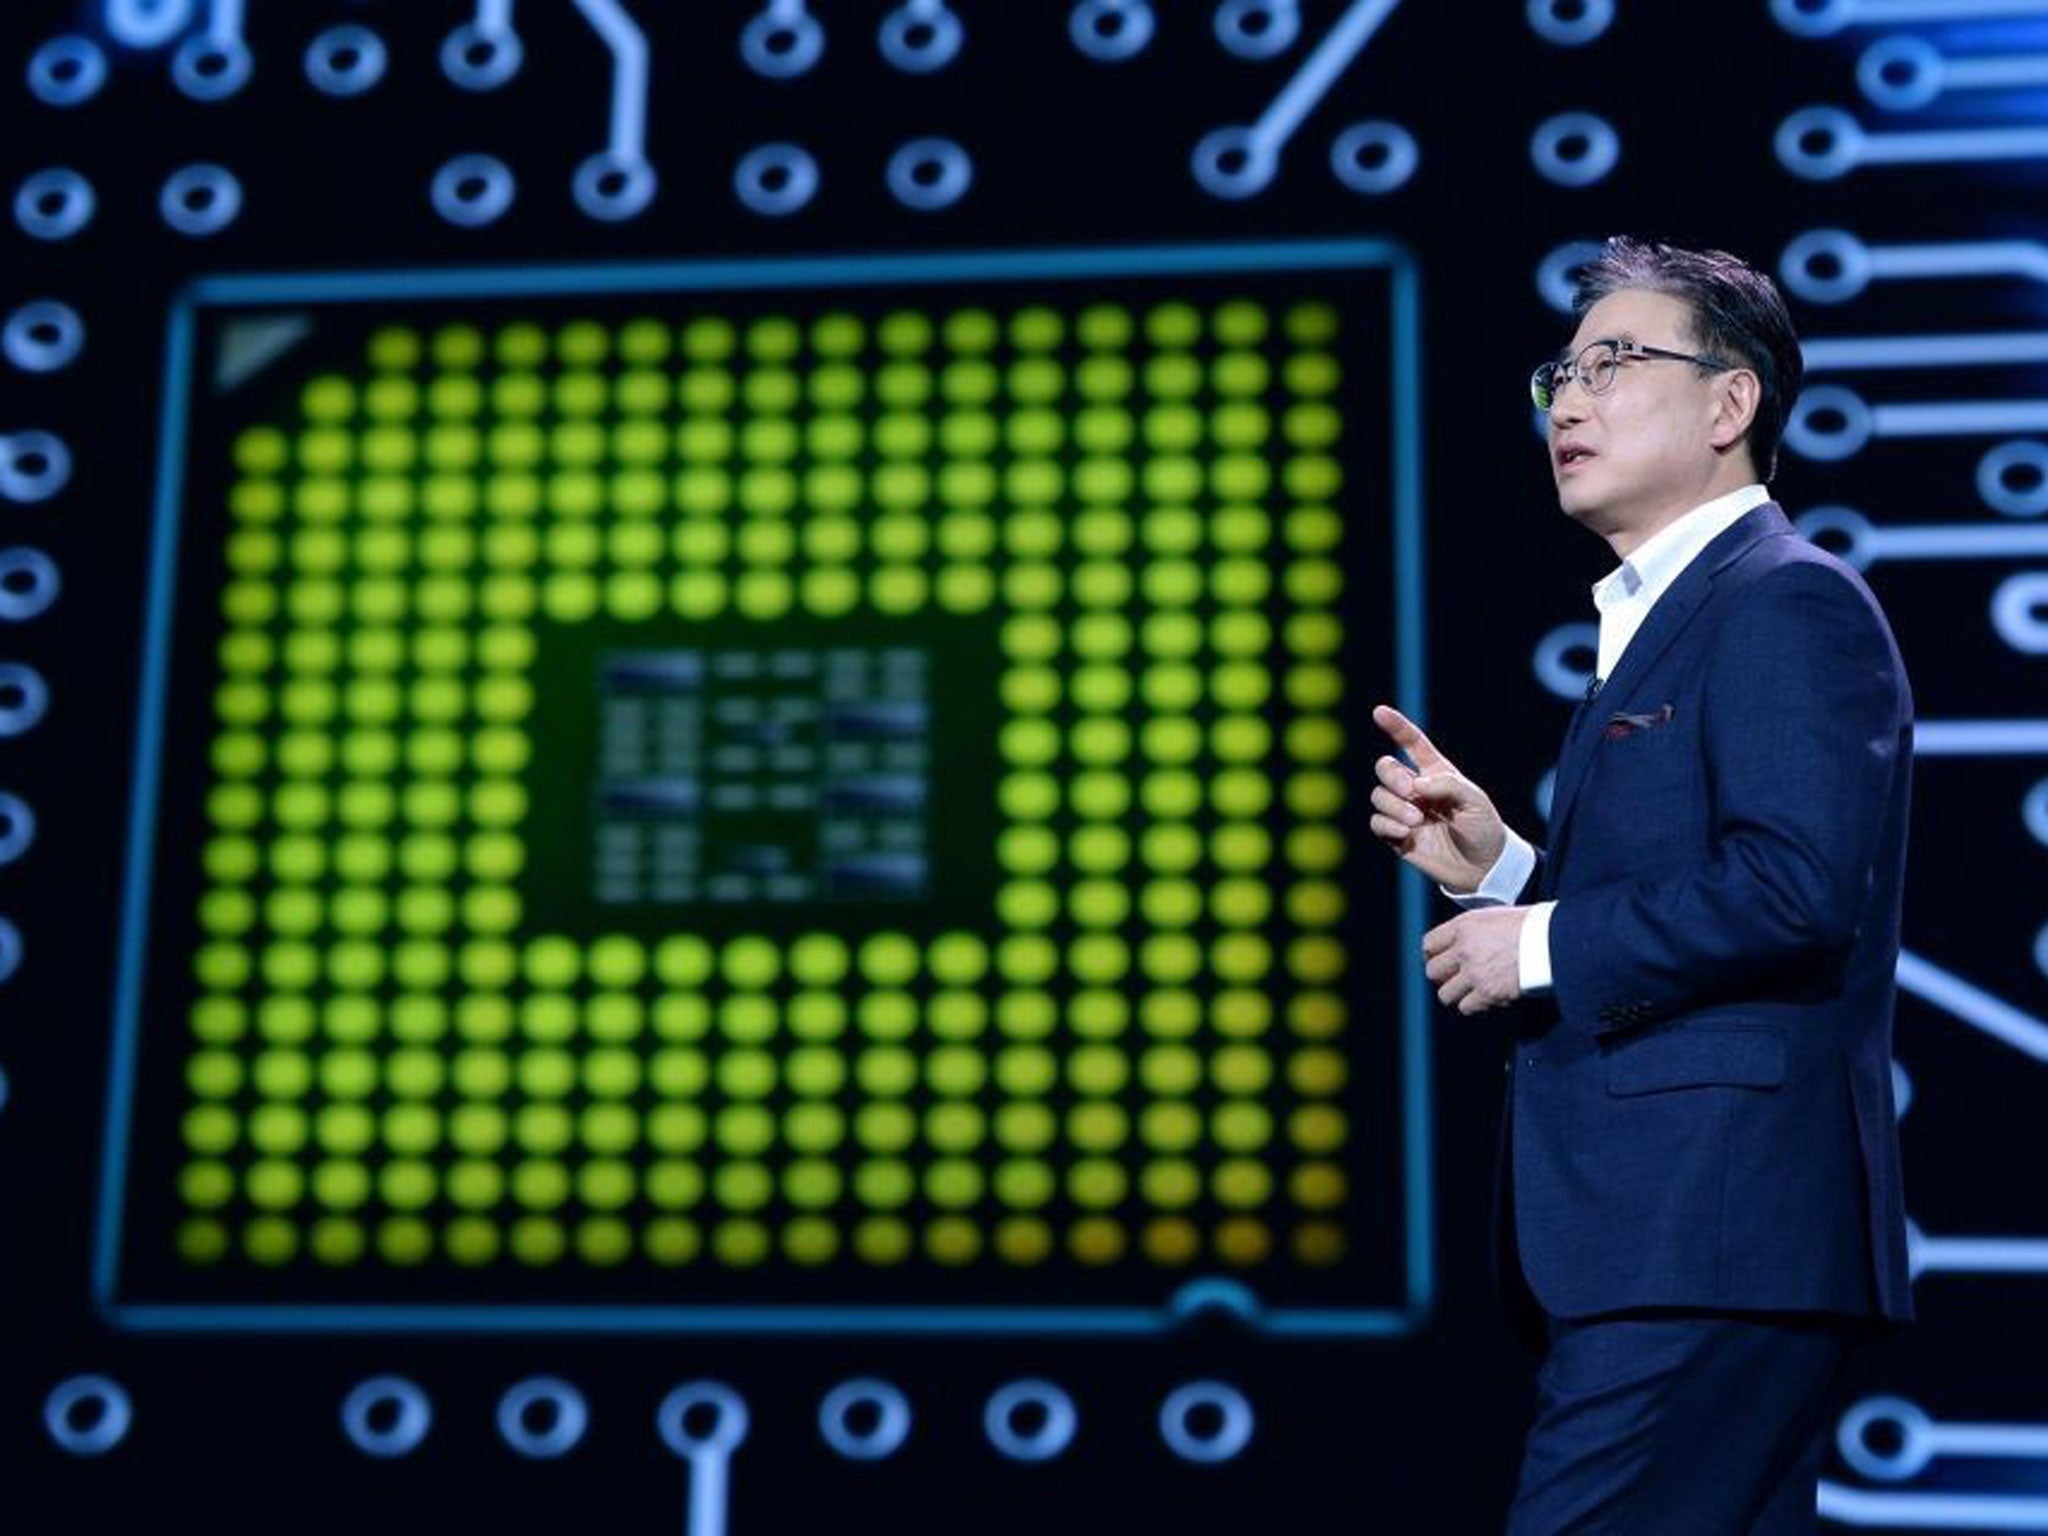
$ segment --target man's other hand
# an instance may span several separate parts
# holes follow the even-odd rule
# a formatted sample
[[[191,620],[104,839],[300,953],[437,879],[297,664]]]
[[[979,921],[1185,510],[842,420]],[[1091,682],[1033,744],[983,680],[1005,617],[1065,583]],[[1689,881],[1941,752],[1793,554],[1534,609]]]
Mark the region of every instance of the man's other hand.
[[[1467,1016],[1500,1007],[1520,999],[1519,940],[1528,907],[1487,907],[1467,912],[1430,930],[1423,938],[1426,976],[1437,988],[1438,1000]]]

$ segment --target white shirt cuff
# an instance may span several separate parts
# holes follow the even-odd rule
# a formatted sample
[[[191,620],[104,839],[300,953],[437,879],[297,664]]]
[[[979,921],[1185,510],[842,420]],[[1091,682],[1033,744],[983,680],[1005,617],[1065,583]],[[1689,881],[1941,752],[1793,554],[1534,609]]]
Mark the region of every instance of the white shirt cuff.
[[[1519,934],[1518,959],[1518,979],[1521,992],[1526,996],[1547,991],[1553,986],[1548,933],[1551,917],[1557,903],[1545,900],[1530,907]]]
[[[1510,828],[1505,828],[1506,843],[1501,854],[1472,893],[1455,893],[1439,885],[1441,893],[1463,908],[1469,909],[1486,906],[1512,904],[1518,898],[1534,871],[1536,860],[1534,847]]]

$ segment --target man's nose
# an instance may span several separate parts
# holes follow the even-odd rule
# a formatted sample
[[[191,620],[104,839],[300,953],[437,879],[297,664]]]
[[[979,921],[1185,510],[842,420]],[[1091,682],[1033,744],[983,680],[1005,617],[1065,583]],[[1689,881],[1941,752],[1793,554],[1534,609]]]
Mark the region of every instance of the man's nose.
[[[1569,426],[1585,419],[1589,395],[1577,378],[1573,377],[1554,389],[1548,417],[1553,429]]]

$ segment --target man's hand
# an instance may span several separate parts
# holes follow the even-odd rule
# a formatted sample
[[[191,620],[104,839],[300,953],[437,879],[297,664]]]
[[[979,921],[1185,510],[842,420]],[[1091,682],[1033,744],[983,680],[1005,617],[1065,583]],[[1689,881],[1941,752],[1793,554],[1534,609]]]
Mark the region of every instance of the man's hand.
[[[1519,940],[1528,907],[1487,907],[1467,912],[1430,930],[1423,938],[1426,976],[1436,985],[1440,1001],[1467,1016],[1506,1005],[1520,998]]]
[[[1371,831],[1401,858],[1449,890],[1465,895],[1475,891],[1506,845],[1506,828],[1491,799],[1451,763],[1419,728],[1393,707],[1381,704],[1372,711],[1373,719],[1416,764],[1413,771],[1392,755],[1381,756],[1375,763],[1378,785],[1372,791]]]

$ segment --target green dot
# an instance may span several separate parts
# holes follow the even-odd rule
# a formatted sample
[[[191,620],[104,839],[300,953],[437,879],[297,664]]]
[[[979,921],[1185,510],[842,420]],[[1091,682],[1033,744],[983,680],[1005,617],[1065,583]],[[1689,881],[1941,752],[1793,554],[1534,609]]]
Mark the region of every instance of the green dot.
[[[1271,677],[1264,666],[1250,663],[1228,663],[1217,668],[1211,675],[1210,692],[1217,703],[1230,710],[1251,710],[1260,707],[1271,694]]]
[[[1163,716],[1147,722],[1140,735],[1140,743],[1145,755],[1155,762],[1170,764],[1185,764],[1194,760],[1202,746],[1202,731],[1193,719],[1183,716]]]
[[[178,1180],[179,1195],[186,1205],[202,1209],[216,1209],[224,1205],[233,1197],[235,1182],[233,1173],[225,1164],[214,1162],[192,1162],[181,1170]]]
[[[1164,1102],[1147,1105],[1140,1115],[1140,1138],[1150,1148],[1163,1152],[1184,1151],[1195,1145],[1201,1136],[1203,1127],[1200,1113],[1193,1105],[1182,1102]]]
[[[1014,935],[1004,940],[998,947],[996,954],[996,969],[1007,982],[1029,985],[1043,983],[1052,976],[1057,966],[1058,952],[1056,946],[1044,938],[1033,935]]]
[[[993,1123],[997,1142],[1009,1151],[1023,1152],[1042,1150],[1050,1144],[1057,1132],[1057,1119],[1052,1110],[1043,1103],[1019,1102],[1005,1104],[996,1111]]]
[[[856,1059],[854,1070],[856,1080],[865,1092],[876,1095],[895,1096],[909,1092],[917,1077],[916,1058],[912,1052],[895,1046],[874,1046],[862,1051]]]
[[[647,1124],[648,1140],[657,1150],[665,1152],[690,1152],[703,1145],[708,1129],[704,1113],[692,1104],[661,1104],[649,1113]]]
[[[251,1260],[263,1265],[278,1265],[289,1261],[297,1251],[297,1234],[293,1225],[283,1217],[258,1217],[249,1222],[243,1232],[243,1248]]]
[[[742,1156],[759,1155],[772,1144],[775,1133],[775,1119],[768,1110],[757,1104],[739,1104],[727,1107],[717,1115],[713,1128],[713,1137],[719,1147],[728,1154]]]
[[[783,1176],[783,1192],[791,1204],[803,1209],[817,1209],[828,1206],[838,1199],[843,1185],[843,1179],[837,1167],[827,1160],[812,1158],[794,1160],[785,1170]]]
[[[1225,1094],[1245,1095],[1258,1093],[1266,1087],[1272,1076],[1272,1060],[1262,1048],[1246,1044],[1235,1044],[1219,1048],[1212,1057],[1210,1065],[1211,1076],[1218,1089]]]
[[[1051,1199],[1056,1190],[1056,1181],[1052,1170],[1044,1163],[1033,1159],[1011,1158],[997,1165],[993,1178],[994,1191],[999,1201],[1007,1208],[1025,1210],[1036,1209]]]
[[[375,1119],[366,1109],[354,1104],[330,1104],[319,1111],[315,1118],[315,1137],[322,1149],[338,1156],[363,1152],[375,1137]],[[366,1053],[334,1053],[360,1057],[362,1065],[374,1076],[374,1064]],[[323,1066],[323,1086],[327,1085],[327,1067],[333,1061],[331,1056]]]
[[[997,1027],[1004,1035],[1018,1039],[1042,1039],[1051,1035],[1058,1023],[1059,1011],[1057,1001],[1048,993],[1036,991],[1009,991],[998,999],[996,1010]]]
[[[515,1259],[524,1264],[537,1267],[553,1263],[560,1258],[566,1247],[566,1236],[560,1223],[546,1217],[528,1216],[513,1222],[509,1235],[509,1248]]]
[[[187,1112],[182,1121],[183,1140],[192,1151],[203,1153],[224,1153],[232,1148],[238,1136],[239,1125],[233,1112],[221,1105],[200,1105]]]
[[[449,1130],[451,1142],[465,1152],[481,1155],[494,1153],[504,1145],[508,1134],[506,1117],[502,1110],[490,1104],[465,1104],[457,1107],[450,1117]]]
[[[1128,1080],[1129,1064],[1122,1050],[1106,1045],[1086,1045],[1076,1049],[1068,1059],[1068,1080],[1079,1093],[1100,1095],[1114,1093]]]
[[[187,1085],[197,1097],[212,1099],[224,1099],[235,1093],[241,1085],[243,1070],[240,1061],[231,1053],[220,1050],[204,1050],[195,1053],[188,1061],[186,1072]]]
[[[475,1267],[488,1263],[497,1256],[500,1246],[498,1230],[489,1220],[478,1217],[459,1217],[449,1223],[443,1234],[444,1245],[450,1257],[460,1264]]]
[[[1217,922],[1228,928],[1251,928],[1264,921],[1270,910],[1271,898],[1266,886],[1259,880],[1236,878],[1219,881],[1212,887],[1210,905]]]
[[[1086,928],[1110,928],[1119,925],[1128,914],[1130,904],[1127,891],[1120,883],[1109,880],[1089,880],[1077,884],[1067,893],[1067,910],[1075,922]]]
[[[1147,1163],[1139,1175],[1140,1190],[1147,1203],[1168,1210],[1184,1208],[1200,1197],[1201,1173],[1193,1163],[1179,1159],[1158,1159]]]
[[[1091,771],[1076,776],[1070,785],[1068,800],[1073,811],[1083,819],[1107,821],[1122,816],[1130,804],[1131,792],[1129,781],[1121,774],[1105,771]]]
[[[772,1091],[777,1077],[774,1059],[768,1052],[749,1049],[737,1049],[726,1052],[719,1060],[715,1076],[720,1090],[730,1098],[762,1098]]]
[[[1118,1162],[1105,1158],[1082,1158],[1069,1169],[1067,1181],[1068,1192],[1077,1204],[1093,1209],[1104,1209],[1116,1204],[1124,1198],[1128,1187],[1128,1177]]]
[[[694,1164],[664,1158],[649,1165],[644,1176],[643,1186],[650,1202],[661,1209],[675,1210],[686,1208],[698,1202],[703,1196],[705,1183],[701,1170]]]
[[[934,1204],[943,1208],[956,1209],[971,1205],[981,1197],[984,1182],[981,1170],[973,1161],[965,1158],[942,1158],[934,1161],[927,1169],[924,1182],[925,1195]]]
[[[545,1159],[529,1159],[516,1164],[511,1171],[508,1188],[514,1201],[530,1210],[546,1211],[559,1208],[568,1198],[571,1186],[568,1171],[561,1163]]]
[[[598,1210],[615,1210],[627,1204],[634,1196],[636,1180],[633,1170],[625,1163],[612,1160],[593,1160],[581,1169],[576,1180],[577,1195],[584,1205]]]
[[[675,936],[661,940],[654,952],[655,975],[666,985],[678,987],[694,987],[702,984],[710,976],[713,960],[711,948],[706,942],[693,936]]]
[[[853,1190],[861,1204],[871,1208],[892,1209],[907,1203],[914,1191],[914,1178],[907,1164],[889,1159],[872,1159],[858,1164],[853,1177]]]
[[[946,1151],[961,1152],[971,1150],[981,1144],[986,1134],[986,1120],[981,1110],[972,1103],[939,1103],[926,1113],[924,1125],[926,1137],[934,1146]],[[984,1070],[978,1054],[962,1051],[962,1055],[975,1054],[976,1062],[973,1075],[974,1085],[978,1087]],[[973,1092],[971,1087],[962,1092]]]
[[[355,1210],[370,1198],[372,1182],[369,1170],[359,1161],[326,1160],[316,1165],[312,1172],[310,1186],[315,1201],[323,1207],[332,1210]]]
[[[1085,983],[1097,985],[1115,982],[1128,972],[1130,960],[1128,945],[1115,934],[1086,934],[1074,940],[1069,949],[1069,963],[1076,977]]]
[[[1016,1045],[1004,1048],[996,1057],[994,1071],[996,1081],[1005,1093],[1016,1095],[1037,1095],[1048,1092],[1057,1078],[1057,1062],[1052,1052],[1040,1047],[1028,1045]]]
[[[1046,821],[1057,812],[1060,798],[1057,778],[1048,773],[1038,772],[1012,772],[998,783],[997,802],[1007,817],[1014,822]]]
[[[599,1099],[619,1099],[630,1095],[638,1089],[642,1073],[639,1055],[635,1052],[614,1047],[592,1050],[584,1060],[582,1077],[585,1091]]]
[[[1117,763],[1128,757],[1132,744],[1131,732],[1122,720],[1111,717],[1094,716],[1080,720],[1071,728],[1068,738],[1072,754],[1079,761],[1094,767]]]

